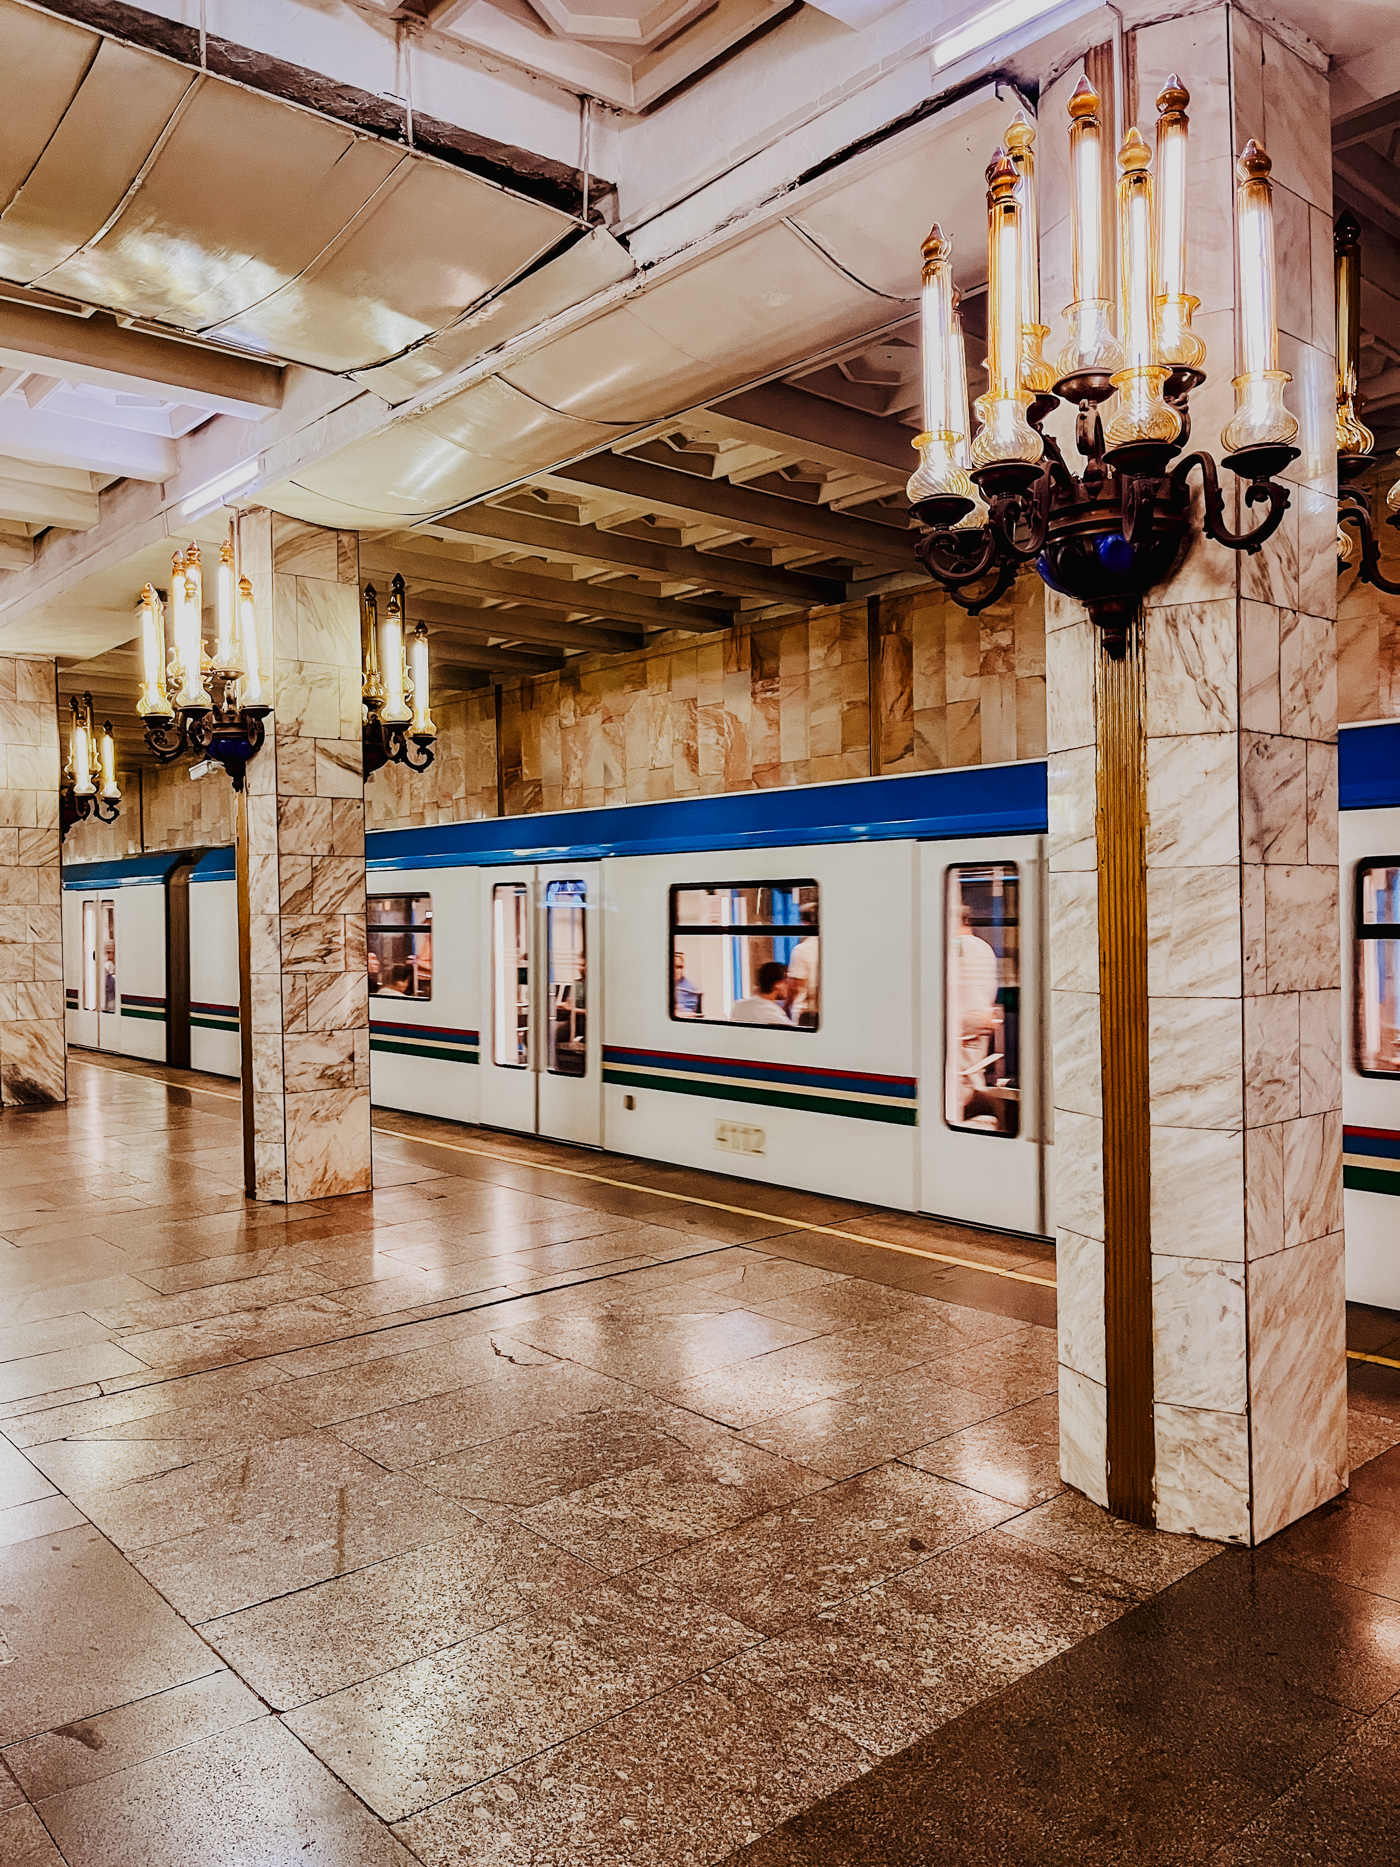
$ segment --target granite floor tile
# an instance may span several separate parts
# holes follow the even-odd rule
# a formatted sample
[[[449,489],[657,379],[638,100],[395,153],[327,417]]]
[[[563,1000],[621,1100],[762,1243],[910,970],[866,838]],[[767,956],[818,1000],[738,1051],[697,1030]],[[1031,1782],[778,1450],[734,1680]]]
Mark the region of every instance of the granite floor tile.
[[[50,1497],[0,1510],[0,1547],[5,1547],[79,1526],[87,1521],[68,1499],[56,1493]]]
[[[198,1862],[200,1867],[275,1867],[317,1858],[331,1867],[412,1867],[413,1857],[384,1827],[277,1719],[265,1717],[46,1799],[40,1810],[69,1867],[153,1867]]]
[[[26,1803],[0,1811],[0,1859],[9,1867],[64,1867],[63,1859],[35,1810]]]
[[[715,1534],[817,1488],[822,1480],[800,1466],[735,1438],[692,1451],[672,1445],[665,1456],[521,1511],[519,1520],[607,1574],[619,1573]]]
[[[1078,1493],[1067,1491],[1042,1505],[1008,1519],[1006,1533],[1036,1544],[1053,1554],[1113,1574],[1145,1594],[1167,1587],[1211,1559],[1219,1547],[1192,1537],[1157,1532],[1112,1517]]]
[[[74,1496],[126,1484],[229,1453],[305,1435],[313,1421],[286,1398],[289,1383],[276,1383],[273,1388],[204,1402],[186,1408],[166,1408],[39,1445],[31,1454],[57,1485]]]
[[[731,1677],[721,1687],[702,1678],[684,1684],[478,1787],[463,1792],[402,1823],[398,1832],[428,1867],[476,1859],[500,1867],[598,1867],[625,1862],[628,1867],[707,1867],[867,1768],[869,1754],[827,1726],[800,1721],[770,1696]]]
[[[825,1400],[765,1419],[743,1429],[745,1438],[832,1478],[845,1478],[924,1444],[930,1438],[986,1417],[998,1404],[986,1397],[943,1384],[927,1365],[917,1365],[886,1378],[869,1381]]]
[[[9,1546],[3,1556],[4,1582],[0,1597],[0,1637],[6,1650],[0,1706],[0,1744],[7,1744],[194,1679],[217,1669],[207,1646],[94,1528],[82,1526]]]
[[[66,1724],[7,1748],[5,1758],[27,1797],[36,1804],[60,1792],[107,1777],[145,1760],[266,1715],[259,1698],[228,1670],[217,1670],[190,1682],[155,1693],[83,1721]]]
[[[1027,1509],[1050,1500],[1064,1489],[1059,1473],[1058,1399],[1052,1395],[1015,1406],[901,1455],[907,1463]]]
[[[1045,1330],[1024,1324],[978,1346],[932,1360],[931,1369],[942,1381],[985,1394],[1009,1407],[1041,1397],[1056,1390],[1058,1381],[1056,1341]]]
[[[517,1619],[555,1601],[587,1593],[599,1583],[599,1573],[517,1524],[468,1522],[447,1539],[411,1550],[319,1584],[204,1624],[205,1639],[277,1710],[292,1708],[448,1647],[504,1621]]]
[[[15,1401],[52,1393],[80,1384],[131,1374],[148,1373],[151,1365],[147,1359],[123,1347],[104,1341],[0,1364],[0,1401]]]
[[[366,1343],[360,1352],[366,1357],[350,1367],[327,1374],[285,1381],[279,1392],[300,1415],[317,1426],[348,1420],[437,1395],[465,1390],[508,1375],[513,1368],[547,1365],[556,1359],[500,1330],[403,1353],[382,1355],[375,1352],[378,1344]]]
[[[853,1327],[833,1334],[822,1334],[731,1367],[685,1379],[670,1379],[657,1388],[666,1398],[742,1431],[894,1374],[927,1358],[923,1352],[892,1345],[886,1329]]]
[[[763,1688],[795,1714],[828,1723],[865,1748],[889,1756],[1112,1622],[1141,1599],[1125,1582],[1102,1572],[1081,1570],[994,1530],[794,1625],[732,1662],[732,1669]]]
[[[55,1487],[22,1452],[5,1438],[0,1438],[0,1511],[53,1495]]]
[[[678,1589],[644,1579],[601,1585],[575,1601],[565,1601],[288,1715],[289,1726],[376,1811],[389,1820],[401,1819],[635,1705],[757,1640],[755,1631]]]
[[[814,1330],[773,1320],[742,1309],[682,1316],[648,1316],[629,1309],[619,1316],[608,1310],[552,1318],[520,1327],[520,1333],[537,1347],[568,1358],[599,1373],[651,1385],[682,1382],[689,1376],[700,1376],[812,1337]]]
[[[1012,1507],[894,1463],[812,1494],[653,1565],[650,1572],[673,1581],[769,1633],[860,1592],[1013,1516]]]

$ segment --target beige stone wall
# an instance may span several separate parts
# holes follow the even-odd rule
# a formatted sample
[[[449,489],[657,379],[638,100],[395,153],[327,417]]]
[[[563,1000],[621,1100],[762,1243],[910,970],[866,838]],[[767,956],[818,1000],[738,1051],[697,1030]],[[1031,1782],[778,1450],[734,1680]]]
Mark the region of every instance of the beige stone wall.
[[[191,781],[187,762],[169,768],[117,774],[124,790],[120,814],[114,823],[104,824],[90,819],[73,827],[64,841],[63,858],[68,864],[111,860],[130,855],[226,845],[234,841],[235,795],[223,770],[217,766],[201,780]]]
[[[45,1105],[66,1100],[66,1081],[60,893],[58,802],[60,762],[54,662],[0,659],[0,1102],[7,1106]]]
[[[674,640],[622,657],[584,657],[564,670],[507,685],[501,696],[501,777],[505,814],[609,805],[939,768],[1045,756],[1044,604],[1040,580],[1027,575],[1010,598],[974,619],[933,589],[881,598],[875,617],[865,601],[699,639]],[[435,765],[421,777],[393,766],[375,775],[366,790],[369,828],[398,827],[494,816],[497,809],[495,698],[490,689],[438,710],[440,734]],[[872,685],[878,729],[873,755],[870,730]]]

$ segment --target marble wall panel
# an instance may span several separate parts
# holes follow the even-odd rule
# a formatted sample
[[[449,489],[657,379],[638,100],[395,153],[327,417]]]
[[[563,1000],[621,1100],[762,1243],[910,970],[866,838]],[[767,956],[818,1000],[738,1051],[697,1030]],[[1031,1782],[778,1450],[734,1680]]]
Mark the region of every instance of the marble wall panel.
[[[1245,1330],[1245,1265],[1213,1259],[1153,1255],[1152,1266],[1153,1379],[1156,1400],[1174,1405],[1244,1414],[1247,1404],[1247,1348]]]
[[[1060,1363],[1102,1387],[1105,1381],[1105,1337],[1103,1304],[1104,1252],[1103,1242],[1062,1228],[1057,1235],[1056,1268]]]
[[[1060,1467],[1062,1480],[1100,1505],[1107,1506],[1107,1481],[1106,1391],[1103,1385],[1062,1364],[1059,1369]]]
[[[0,658],[0,756],[6,824],[0,831],[0,1055],[0,1106],[42,1106],[66,1101],[66,1043],[64,1023],[60,896],[60,839],[57,826],[60,747],[53,661]]]
[[[1244,1200],[1243,1135],[1239,1132],[1154,1126],[1151,1138],[1151,1233],[1154,1254],[1236,1261],[1244,1256]]]
[[[1297,1248],[1252,1261],[1247,1268],[1249,1295],[1249,1380],[1256,1540],[1267,1537],[1339,1493],[1347,1482],[1346,1390],[1335,1374],[1345,1355],[1344,1243],[1340,1232],[1323,1235]]]
[[[1181,1407],[1158,1402],[1154,1409],[1156,1460],[1156,1521],[1159,1529],[1234,1543],[1248,1543],[1251,1531],[1248,1421],[1244,1413]]]

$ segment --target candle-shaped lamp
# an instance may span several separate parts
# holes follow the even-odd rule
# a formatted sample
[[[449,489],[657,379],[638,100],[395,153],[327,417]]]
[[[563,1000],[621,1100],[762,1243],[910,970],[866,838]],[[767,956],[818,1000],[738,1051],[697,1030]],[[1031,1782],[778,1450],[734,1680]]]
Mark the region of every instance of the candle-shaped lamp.
[[[165,636],[163,603],[150,583],[143,587],[137,610],[142,660],[142,685],[137,704],[138,714],[147,719],[157,718],[168,720],[173,717],[165,683]]]
[[[1111,383],[1118,392],[1118,405],[1105,437],[1109,449],[1146,442],[1171,443],[1180,435],[1181,417],[1163,398],[1163,386],[1170,371],[1155,359],[1156,301],[1153,272],[1153,189],[1150,169],[1151,153],[1135,126],[1128,131],[1119,155],[1118,201],[1120,241],[1123,367],[1112,374]]]
[[[379,625],[376,589],[370,584],[365,587],[363,598],[364,671],[362,689],[362,699],[370,712],[377,712],[384,702],[385,691],[380,672],[378,639]]]
[[[244,575],[238,582],[238,638],[243,667],[238,684],[238,701],[243,710],[261,715],[272,710],[263,689],[255,601],[250,580]]]
[[[174,700],[175,707],[185,711],[203,711],[213,704],[203,681],[202,608],[202,582],[197,545],[191,545],[189,554],[177,552],[172,563],[172,586],[174,661],[179,684]]]
[[[1205,359],[1205,345],[1190,325],[1199,301],[1185,291],[1188,119],[1185,111],[1191,97],[1173,73],[1157,98],[1155,185],[1157,252],[1156,306],[1158,317],[1158,360],[1174,369],[1200,371]]]
[[[1098,376],[1105,394],[1108,376],[1122,365],[1122,351],[1114,335],[1108,245],[1104,223],[1104,148],[1100,97],[1086,78],[1081,80],[1069,101],[1070,129],[1072,303],[1064,310],[1070,336],[1056,363],[1060,380]]]
[[[75,694],[70,701],[72,713],[69,758],[66,772],[73,779],[73,793],[75,797],[93,797],[96,792],[92,771],[92,740],[90,720],[90,698],[85,696],[82,701]]]
[[[935,224],[923,244],[921,322],[924,404],[924,431],[913,441],[921,462],[906,488],[912,505],[931,499],[972,502],[974,492],[958,450],[966,448],[968,422],[965,367],[955,309],[951,262],[951,243]],[[957,398],[960,373],[962,386],[961,401]]]
[[[104,721],[100,742],[100,773],[102,781],[100,794],[103,801],[120,802],[121,792],[116,776],[114,735],[110,721]]]
[[[242,672],[239,644],[238,614],[233,543],[231,539],[222,546],[216,574],[216,639],[211,671],[221,676],[234,676]]]
[[[1298,432],[1298,423],[1283,404],[1282,391],[1292,377],[1278,367],[1275,252],[1270,157],[1252,138],[1246,145],[1238,161],[1235,212],[1241,372],[1233,379],[1237,406],[1221,437],[1227,454],[1258,447],[1288,447]]]
[[[379,717],[386,725],[409,725],[414,717],[406,695],[408,687],[404,635],[404,580],[397,573],[392,581],[389,601],[379,627],[379,650],[380,672],[385,692],[385,701]]]
[[[1005,462],[1037,463],[1043,456],[1043,441],[1025,417],[1032,397],[1021,385],[1021,289],[1020,262],[1021,207],[1017,199],[1018,175],[1014,164],[1004,150],[998,150],[987,171],[989,228],[988,389],[975,406],[981,425],[972,445],[972,457],[979,467]]]
[[[1371,454],[1375,436],[1359,418],[1358,368],[1360,345],[1360,223],[1350,210],[1344,210],[1334,225],[1334,255],[1336,342],[1336,443],[1339,457],[1356,462]]]
[[[1005,147],[1019,177],[1017,193],[1021,211],[1020,248],[1021,319],[1021,378],[1023,387],[1036,395],[1052,392],[1055,375],[1041,353],[1050,330],[1040,322],[1038,207],[1033,146],[1036,130],[1023,113],[1019,111],[1006,132]]]
[[[429,744],[435,739],[437,730],[430,712],[429,659],[429,639],[425,624],[419,621],[410,640],[410,653],[413,713],[410,737],[419,744]]]

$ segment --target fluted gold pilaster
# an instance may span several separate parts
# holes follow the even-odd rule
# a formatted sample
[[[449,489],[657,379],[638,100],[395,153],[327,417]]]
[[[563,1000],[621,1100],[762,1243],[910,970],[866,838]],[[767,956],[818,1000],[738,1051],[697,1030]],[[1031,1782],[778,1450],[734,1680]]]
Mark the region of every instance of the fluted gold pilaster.
[[[1111,655],[1100,635],[1096,674],[1096,813],[1102,1077],[1108,1500],[1113,1513],[1145,1525],[1154,1521],[1154,1450],[1152,1356],[1146,864],[1146,786],[1145,687],[1140,617],[1132,619],[1122,655]]]

